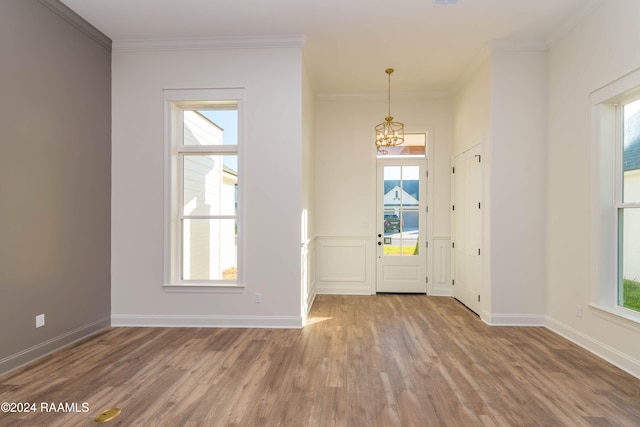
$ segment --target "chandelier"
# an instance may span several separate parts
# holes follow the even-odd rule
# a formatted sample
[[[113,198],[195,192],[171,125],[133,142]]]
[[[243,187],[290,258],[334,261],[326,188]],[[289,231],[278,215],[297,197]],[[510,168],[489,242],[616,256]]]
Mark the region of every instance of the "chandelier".
[[[386,146],[386,147],[399,145],[404,142],[404,124],[399,122],[394,122],[390,112],[390,77],[394,70],[390,68],[385,70],[388,75],[388,114],[384,121],[375,127],[376,133],[376,146],[379,152],[385,151],[381,148]]]

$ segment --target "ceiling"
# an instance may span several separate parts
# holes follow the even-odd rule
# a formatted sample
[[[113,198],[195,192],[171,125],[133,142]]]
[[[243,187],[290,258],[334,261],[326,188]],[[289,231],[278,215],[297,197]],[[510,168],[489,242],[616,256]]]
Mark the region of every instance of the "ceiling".
[[[61,0],[68,6],[114,41],[190,39],[194,38],[251,37],[295,35],[304,36],[304,58],[315,89],[318,93],[342,94],[386,92],[387,82],[386,68],[393,67],[392,92],[450,90],[487,51],[489,44],[515,44],[547,46],[563,34],[577,20],[601,4],[603,0],[458,0],[457,4],[439,5],[430,0]]]

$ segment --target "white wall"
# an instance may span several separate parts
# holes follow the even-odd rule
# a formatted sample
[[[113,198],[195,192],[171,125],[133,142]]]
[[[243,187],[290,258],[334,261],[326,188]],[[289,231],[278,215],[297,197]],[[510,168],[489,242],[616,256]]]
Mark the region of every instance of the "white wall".
[[[315,261],[316,257],[315,246],[315,153],[314,135],[315,129],[315,94],[305,66],[303,67],[302,132],[302,154],[301,173],[302,181],[301,236],[302,300],[302,313],[305,317],[312,305],[315,296],[316,274]]]
[[[461,83],[455,95],[454,112],[454,140],[453,157],[457,156],[477,145],[481,145],[483,152],[483,194],[482,259],[482,276],[481,295],[485,296],[481,301],[482,310],[480,315],[486,317],[485,313],[491,313],[490,287],[491,277],[490,261],[491,257],[490,244],[491,239],[490,226],[490,177],[489,173],[491,161],[490,155],[491,107],[491,60],[487,55],[470,73]]]
[[[317,288],[319,293],[358,293],[367,294],[375,292],[375,281],[376,161],[374,126],[383,120],[387,111],[387,96],[367,95],[320,95],[316,105],[316,144],[315,148],[316,186],[316,222],[318,263],[317,270]],[[434,188],[433,205],[428,208],[433,220],[433,229],[430,233],[432,239],[449,239],[449,160],[451,153],[453,121],[451,96],[447,93],[430,94],[392,94],[392,113],[397,120],[404,122],[406,127],[430,127],[432,148],[430,177]]]
[[[203,48],[179,50],[175,45],[166,50],[156,42],[147,44],[115,43],[113,57],[112,246],[112,304],[113,324],[301,326],[301,265],[300,261],[302,186],[302,67],[300,42],[277,48]],[[169,291],[163,287],[163,184],[164,126],[163,89],[212,88],[232,88],[245,87],[244,118],[245,122],[240,173],[243,254],[240,262],[244,269],[242,283],[246,288],[235,292],[199,292]],[[254,303],[255,293],[261,293],[262,303]]]
[[[511,47],[503,49],[493,47],[491,55],[491,138],[488,156],[490,163],[488,180],[490,184],[490,284],[491,314],[485,313],[485,320],[492,324],[544,324],[545,307],[546,231],[547,111],[547,50],[529,49],[515,50]]]
[[[490,135],[491,117],[490,111],[491,105],[491,62],[488,56],[478,64],[459,86],[455,94],[454,113],[454,134],[453,155],[455,156],[469,149],[478,144],[488,144]]]
[[[506,48],[494,45],[486,59],[480,62],[460,86],[455,97],[455,136],[454,151],[457,155],[477,145],[481,144],[484,188],[483,200],[481,309],[479,314],[488,324],[508,324],[537,325],[544,324],[545,308],[546,190],[547,86],[547,51],[510,45]]]
[[[592,128],[590,94],[600,88],[640,67],[640,33],[637,28],[640,17],[640,3],[636,0],[609,0],[582,21],[552,47],[549,54],[550,80],[548,202],[547,298],[549,326],[640,377],[640,347],[638,343],[639,324],[586,307],[598,296],[591,293],[592,271],[590,267],[592,246],[592,197],[591,177],[595,172],[592,168],[591,150]],[[583,317],[576,317],[577,305],[584,307]]]

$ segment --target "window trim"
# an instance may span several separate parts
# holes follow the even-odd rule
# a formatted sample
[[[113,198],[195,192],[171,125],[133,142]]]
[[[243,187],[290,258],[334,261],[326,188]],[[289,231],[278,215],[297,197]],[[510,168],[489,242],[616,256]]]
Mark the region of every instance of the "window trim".
[[[163,89],[164,113],[164,140],[164,242],[163,289],[172,292],[236,292],[244,287],[243,269],[244,261],[243,253],[244,241],[242,208],[244,204],[242,200],[244,181],[243,153],[244,123],[243,115],[245,95],[245,88],[223,88],[219,89]],[[178,205],[182,191],[179,185],[183,168],[179,163],[184,154],[208,154],[212,151],[210,146],[187,146],[183,145],[182,122],[179,118],[179,112],[184,110],[209,109],[213,107],[222,107],[231,103],[236,104],[238,115],[238,145],[221,145],[215,147],[215,155],[236,154],[238,161],[238,181],[242,183],[238,188],[238,204],[235,217],[238,229],[237,256],[238,277],[236,281],[232,282],[220,280],[181,280],[181,248],[179,219],[184,215]]]
[[[622,202],[622,125],[622,105],[640,97],[640,69],[639,69],[591,93],[592,119],[592,205],[591,284],[591,297],[590,307],[594,309],[594,314],[609,320],[616,319],[636,329],[640,324],[640,313],[619,305],[619,264],[618,253],[619,237],[618,220],[619,208],[630,207]]]

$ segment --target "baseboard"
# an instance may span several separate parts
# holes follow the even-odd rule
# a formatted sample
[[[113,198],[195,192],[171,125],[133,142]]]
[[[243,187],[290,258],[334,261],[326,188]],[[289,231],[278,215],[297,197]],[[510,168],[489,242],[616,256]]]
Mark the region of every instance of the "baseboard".
[[[492,326],[524,326],[535,327],[546,326],[546,316],[542,315],[530,315],[508,314],[495,314],[484,311],[481,317],[484,322]]]
[[[43,342],[0,360],[0,376],[4,375],[61,349],[69,346],[75,343],[110,327],[110,316],[83,326]]]
[[[640,379],[640,361],[626,354],[621,352],[616,349],[593,338],[563,323],[553,319],[547,319],[547,328],[610,363],[635,377]]]
[[[450,287],[440,287],[434,286],[431,293],[427,294],[431,296],[446,297],[452,297],[453,293]]]
[[[200,316],[196,315],[114,315],[111,316],[111,325],[115,327],[213,327],[236,328],[302,328],[303,324],[303,320],[302,316],[264,316],[204,315]]]
[[[375,293],[368,289],[364,289],[360,287],[351,287],[347,286],[343,287],[338,287],[330,286],[324,287],[320,284],[315,291],[319,295],[371,295]]]

